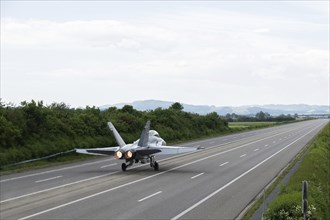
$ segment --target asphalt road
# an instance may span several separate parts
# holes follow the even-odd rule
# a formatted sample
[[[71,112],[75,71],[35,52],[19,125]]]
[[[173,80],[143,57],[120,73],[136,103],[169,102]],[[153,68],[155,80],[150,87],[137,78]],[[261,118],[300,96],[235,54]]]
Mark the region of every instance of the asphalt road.
[[[182,144],[181,146],[205,147],[205,149],[192,153],[166,157],[156,157],[160,167],[159,171],[155,171],[148,165],[135,164],[125,172],[120,171],[121,161],[108,157],[46,169],[2,176],[0,182],[0,219],[235,219],[255,197],[295,156],[325,125],[329,120],[313,120],[264,129]]]

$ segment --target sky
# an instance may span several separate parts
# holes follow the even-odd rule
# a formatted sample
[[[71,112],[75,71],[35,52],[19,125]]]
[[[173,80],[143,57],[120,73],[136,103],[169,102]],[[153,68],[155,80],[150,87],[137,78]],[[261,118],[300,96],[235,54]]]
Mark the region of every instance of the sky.
[[[296,104],[329,105],[329,1],[84,1],[1,1],[1,101],[19,104],[21,101],[42,100],[47,104],[63,102],[73,107],[97,106],[150,99],[180,102],[185,104],[227,106],[278,104]]]

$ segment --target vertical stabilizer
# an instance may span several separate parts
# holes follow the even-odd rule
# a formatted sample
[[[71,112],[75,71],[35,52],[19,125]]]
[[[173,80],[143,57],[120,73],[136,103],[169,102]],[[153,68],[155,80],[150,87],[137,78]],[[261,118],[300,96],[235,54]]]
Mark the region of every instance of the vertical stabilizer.
[[[113,133],[114,136],[119,146],[122,147],[126,145],[126,144],[120,135],[117,131],[116,129],[111,122],[108,122],[108,126]]]
[[[148,121],[147,122],[141,134],[138,144],[138,146],[143,147],[147,147],[148,145],[149,134],[150,126],[150,120]]]

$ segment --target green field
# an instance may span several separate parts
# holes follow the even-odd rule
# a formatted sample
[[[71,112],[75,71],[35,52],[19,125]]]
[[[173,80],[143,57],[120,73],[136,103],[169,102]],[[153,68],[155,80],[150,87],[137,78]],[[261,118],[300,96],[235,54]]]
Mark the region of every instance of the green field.
[[[305,151],[306,153],[300,165],[296,171],[291,177],[287,185],[280,185],[280,191],[278,196],[270,203],[264,217],[265,220],[283,220],[292,219],[303,220],[303,216],[301,212],[301,196],[302,181],[304,180],[308,181],[308,217],[315,217],[319,220],[323,220],[330,219],[330,193],[330,168],[330,123],[329,123],[309,145]],[[243,218],[245,220],[250,219],[254,212],[262,204],[262,198],[260,198],[250,209]],[[294,161],[274,184],[266,190],[266,195],[270,194],[270,193],[284,176],[301,156],[299,156]],[[300,155],[304,154],[302,151]]]
[[[240,130],[249,129],[257,128],[268,127],[273,126],[279,124],[279,122],[229,122],[228,124],[229,128],[234,129]]]

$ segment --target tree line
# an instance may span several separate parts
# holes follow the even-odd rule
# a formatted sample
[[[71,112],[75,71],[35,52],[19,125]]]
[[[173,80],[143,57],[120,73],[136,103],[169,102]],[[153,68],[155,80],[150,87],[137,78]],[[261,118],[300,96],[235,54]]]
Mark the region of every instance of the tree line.
[[[296,114],[293,116],[289,114],[287,115],[282,114],[278,116],[272,116],[268,113],[266,112],[260,111],[254,116],[238,115],[234,113],[230,114],[228,113],[225,117],[226,121],[231,122],[275,122],[281,122],[294,121],[299,116]]]
[[[205,115],[183,112],[183,106],[179,103],[175,103],[167,109],[158,108],[154,110],[146,111],[138,111],[131,106],[127,105],[120,109],[113,107],[103,111],[96,107],[76,108],[72,108],[68,105],[64,103],[53,103],[49,105],[44,105],[43,101],[22,101],[18,107],[9,103],[5,103],[0,100],[0,166],[16,163],[25,160],[43,157],[52,154],[69,150],[75,148],[86,148],[116,146],[117,144],[113,136],[107,126],[107,122],[111,121],[115,126],[127,143],[131,142],[139,138],[141,132],[147,120],[151,120],[151,129],[157,130],[164,139],[168,142],[176,142],[229,132],[228,123],[215,112]]]

